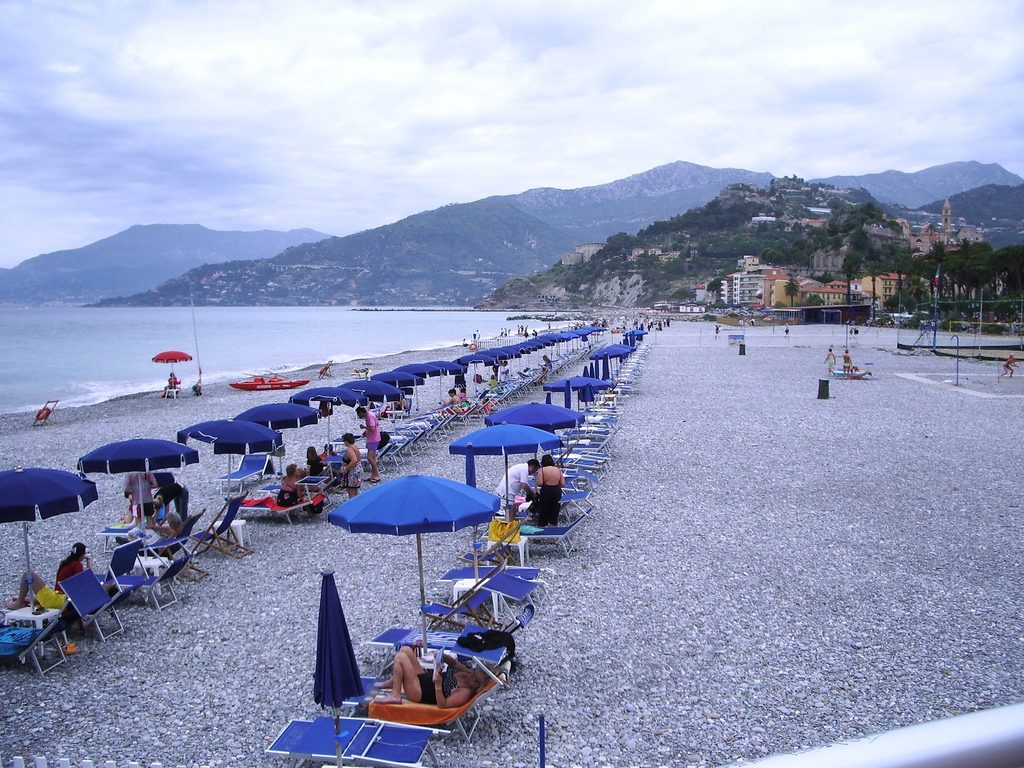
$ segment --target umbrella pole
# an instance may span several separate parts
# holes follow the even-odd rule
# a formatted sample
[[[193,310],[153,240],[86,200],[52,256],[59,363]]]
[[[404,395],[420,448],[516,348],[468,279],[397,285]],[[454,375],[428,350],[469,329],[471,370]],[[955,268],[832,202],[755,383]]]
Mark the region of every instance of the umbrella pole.
[[[26,599],[30,608],[33,606],[35,597],[32,587],[32,573],[30,557],[28,522],[23,522],[23,528],[24,544],[26,563],[26,574],[23,578],[27,579],[27,586]],[[20,584],[19,586],[19,594],[20,592]]]
[[[420,596],[423,650],[426,654],[427,646],[427,622],[426,615],[422,610],[422,606],[426,604],[425,595],[425,587],[423,557],[422,540],[422,535],[418,532],[416,535],[419,579]]]
[[[333,708],[335,738],[336,754],[337,764],[340,768],[343,764],[344,751],[340,739],[340,720],[337,706]]]

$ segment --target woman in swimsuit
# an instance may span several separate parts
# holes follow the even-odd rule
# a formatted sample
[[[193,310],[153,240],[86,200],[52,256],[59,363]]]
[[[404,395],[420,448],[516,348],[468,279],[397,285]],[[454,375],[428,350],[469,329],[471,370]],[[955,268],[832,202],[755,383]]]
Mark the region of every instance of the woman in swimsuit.
[[[442,674],[439,663],[432,672],[423,669],[413,648],[404,645],[395,656],[392,677],[381,688],[391,690],[390,695],[377,699],[379,703],[401,704],[403,700],[402,693],[411,702],[433,705],[443,708],[456,708],[468,703],[477,693],[483,684],[481,670],[472,670],[458,662],[454,655],[442,654],[448,664]]]
[[[546,454],[541,458],[540,468],[535,475],[538,497],[536,504],[537,512],[537,524],[542,527],[551,526],[557,526],[560,508],[562,489],[565,484],[564,475],[556,465],[551,454]]]

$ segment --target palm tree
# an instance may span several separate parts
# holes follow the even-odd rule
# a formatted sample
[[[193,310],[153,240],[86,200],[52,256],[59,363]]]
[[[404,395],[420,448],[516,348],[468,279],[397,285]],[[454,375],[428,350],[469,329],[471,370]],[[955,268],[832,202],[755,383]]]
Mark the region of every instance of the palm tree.
[[[800,286],[794,277],[790,276],[784,288],[785,295],[790,298],[791,304],[791,309],[794,305],[795,299],[800,293]]]

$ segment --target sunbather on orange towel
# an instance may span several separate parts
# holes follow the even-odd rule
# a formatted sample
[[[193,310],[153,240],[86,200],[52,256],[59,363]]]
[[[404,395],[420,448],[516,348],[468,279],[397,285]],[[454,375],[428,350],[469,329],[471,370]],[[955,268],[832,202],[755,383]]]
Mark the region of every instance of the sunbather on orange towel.
[[[432,672],[423,670],[413,648],[404,645],[396,654],[391,679],[382,687],[391,689],[391,695],[376,700],[381,704],[402,704],[402,692],[412,702],[434,705],[444,708],[457,708],[469,702],[484,684],[482,670],[472,670],[461,664],[453,655],[443,654],[448,665],[442,674],[439,663]]]

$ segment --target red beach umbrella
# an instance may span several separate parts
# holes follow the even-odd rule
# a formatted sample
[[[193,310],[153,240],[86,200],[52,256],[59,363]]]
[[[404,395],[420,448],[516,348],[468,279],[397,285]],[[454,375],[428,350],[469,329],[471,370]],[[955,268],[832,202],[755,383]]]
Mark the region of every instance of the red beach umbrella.
[[[189,361],[193,359],[190,354],[180,351],[171,350],[161,352],[153,357],[152,361],[156,363],[164,363],[171,364]]]

